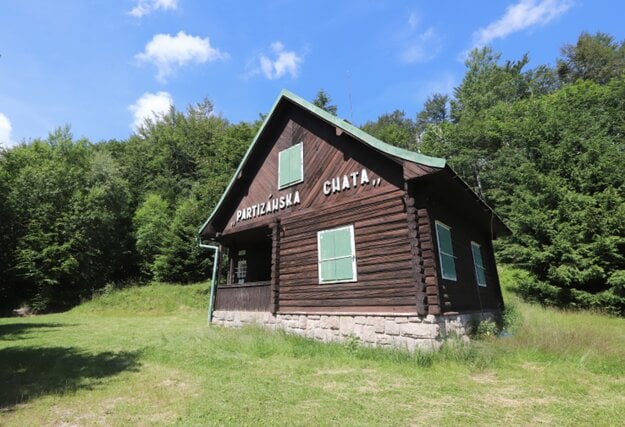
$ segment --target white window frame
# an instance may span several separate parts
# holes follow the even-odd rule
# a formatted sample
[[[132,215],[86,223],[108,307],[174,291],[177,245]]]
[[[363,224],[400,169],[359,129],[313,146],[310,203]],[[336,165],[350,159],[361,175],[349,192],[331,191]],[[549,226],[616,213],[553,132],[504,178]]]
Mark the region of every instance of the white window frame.
[[[355,247],[354,225],[347,225],[319,231],[317,233],[318,270],[318,278],[319,284],[348,283],[357,282],[357,267]],[[353,279],[329,280],[323,280],[321,272],[321,236],[325,233],[341,230],[344,229],[350,229],[351,249]],[[347,257],[336,257],[323,260],[324,261],[328,261]]]
[[[238,284],[242,284],[246,282],[247,278],[247,272],[248,268],[247,261],[246,250],[239,250],[237,256],[236,276]]]
[[[486,276],[486,269],[484,265],[484,258],[483,253],[481,250],[481,245],[474,241],[471,241],[471,250],[474,267],[475,276],[476,280],[478,286],[483,287],[487,287]],[[475,258],[473,249],[476,248],[480,255],[482,261],[482,265],[478,267],[477,261]],[[478,271],[479,267],[482,271],[484,279],[484,284],[480,283]]]
[[[451,239],[452,233],[451,234],[452,229],[441,221],[435,220],[435,227],[437,242],[437,246],[439,262],[439,267],[441,274],[442,279],[453,281],[457,281],[457,274],[456,261],[457,257],[452,253],[450,254],[442,251],[440,243],[440,239],[438,226],[441,226],[449,231],[450,238],[452,246],[452,252],[453,250],[453,239]],[[454,261],[454,265],[455,275],[451,276],[446,275],[443,268],[443,259],[442,255],[444,255],[452,257]]]
[[[278,189],[283,189],[300,183],[304,181],[304,172],[303,161],[304,151],[303,142],[299,142],[298,144],[295,144],[290,147],[280,151],[278,155]],[[282,154],[287,151],[299,146],[301,146],[300,153],[300,176],[301,176],[300,180],[292,182],[282,185],[280,185],[280,172],[281,168],[280,167],[282,160]]]

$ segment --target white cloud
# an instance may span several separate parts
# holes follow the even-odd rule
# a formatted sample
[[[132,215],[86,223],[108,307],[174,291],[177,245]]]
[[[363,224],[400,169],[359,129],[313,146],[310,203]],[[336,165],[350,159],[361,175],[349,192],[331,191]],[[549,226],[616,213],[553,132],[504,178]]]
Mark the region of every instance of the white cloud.
[[[434,27],[424,28],[420,26],[422,19],[416,12],[410,12],[406,21],[407,25],[400,26],[398,30],[391,37],[393,48],[399,51],[399,59],[403,62],[408,64],[417,63],[423,63],[432,60],[441,50],[443,38]]]
[[[134,57],[141,62],[153,63],[156,66],[158,71],[156,77],[160,82],[165,82],[167,77],[173,74],[177,68],[181,67],[190,63],[204,63],[221,59],[226,59],[228,55],[211,46],[208,37],[204,38],[188,35],[181,30],[175,37],[168,34],[158,34],[153,37],[151,41],[146,44],[144,51]]]
[[[503,17],[487,26],[476,31],[473,36],[473,47],[481,47],[488,44],[494,40],[504,38],[513,33],[537,25],[544,25],[566,12],[572,5],[571,1],[567,0],[544,0],[540,1],[532,0],[520,0],[519,2],[508,7]]]
[[[419,19],[417,15],[413,12],[411,12],[409,16],[408,23],[411,29],[412,29],[416,28],[419,23]]]
[[[136,0],[136,6],[128,13],[131,15],[140,18],[155,11],[160,10],[176,10],[178,6],[178,0]]]
[[[127,108],[133,113],[133,121],[131,128],[136,131],[144,124],[146,119],[155,121],[162,117],[163,115],[168,113],[173,103],[172,97],[168,92],[160,91],[162,92],[152,93],[146,92],[133,104]]]
[[[298,77],[300,66],[303,60],[302,56],[293,51],[287,51],[282,43],[278,41],[271,44],[271,49],[274,55],[274,60],[265,55],[260,55],[260,70],[266,78],[271,80],[280,78],[288,73],[293,79]]]
[[[401,56],[402,62],[409,63],[426,62],[434,58],[440,50],[441,46],[441,38],[433,28],[428,28],[427,30],[415,36],[409,37],[405,42],[405,46],[402,52]],[[409,20],[409,25],[411,25]]]
[[[0,112],[0,147],[8,148],[16,144],[11,138],[12,126],[10,121],[7,116]]]

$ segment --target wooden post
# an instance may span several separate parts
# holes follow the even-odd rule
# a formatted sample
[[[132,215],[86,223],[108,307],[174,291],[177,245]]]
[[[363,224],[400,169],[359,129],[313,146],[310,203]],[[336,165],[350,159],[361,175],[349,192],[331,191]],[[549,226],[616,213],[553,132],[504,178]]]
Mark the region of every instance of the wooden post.
[[[234,271],[236,248],[232,246],[228,248],[228,264],[227,284],[230,285],[234,283]]]
[[[279,309],[279,276],[280,254],[280,242],[281,228],[279,219],[275,219],[271,225],[272,235],[272,253],[271,260],[272,264],[271,271],[271,284],[270,307],[270,312],[275,315]]]

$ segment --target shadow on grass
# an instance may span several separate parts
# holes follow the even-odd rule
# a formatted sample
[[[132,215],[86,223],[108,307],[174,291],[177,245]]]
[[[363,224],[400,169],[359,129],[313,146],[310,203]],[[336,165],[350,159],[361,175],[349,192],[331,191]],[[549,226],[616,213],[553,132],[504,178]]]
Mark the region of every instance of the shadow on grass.
[[[72,325],[60,323],[20,323],[0,324],[0,340],[11,341],[25,338],[30,332],[34,332],[33,330],[42,328],[51,329],[70,326]]]
[[[0,350],[0,411],[9,410],[16,405],[44,395],[71,393],[81,389],[91,389],[103,379],[119,374],[124,371],[137,371],[140,364],[138,363],[139,352],[104,352],[96,354],[92,354],[73,347],[13,347]]]

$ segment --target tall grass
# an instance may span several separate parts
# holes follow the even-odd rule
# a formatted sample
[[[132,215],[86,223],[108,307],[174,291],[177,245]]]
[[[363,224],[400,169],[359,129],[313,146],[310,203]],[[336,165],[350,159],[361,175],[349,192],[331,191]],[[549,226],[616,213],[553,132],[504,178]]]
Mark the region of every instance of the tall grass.
[[[625,412],[625,320],[586,312],[566,312],[524,303],[514,295],[516,271],[504,269],[501,274],[506,302],[516,308],[517,320],[511,322],[512,335],[504,338],[488,338],[470,343],[450,340],[437,353],[419,353],[363,347],[356,341],[327,344],[280,332],[270,332],[254,327],[231,329],[206,325],[207,288],[206,284],[186,286],[162,284],[108,291],[70,312],[23,319],[0,319],[0,425],[329,425],[411,425],[580,424],[619,425]]]

